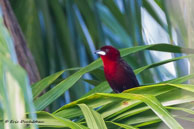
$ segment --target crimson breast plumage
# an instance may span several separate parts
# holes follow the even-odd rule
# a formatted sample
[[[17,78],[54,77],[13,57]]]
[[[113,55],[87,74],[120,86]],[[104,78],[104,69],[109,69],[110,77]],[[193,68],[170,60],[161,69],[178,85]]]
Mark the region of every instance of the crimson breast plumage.
[[[96,51],[96,54],[99,54],[102,59],[104,67],[104,70],[105,76],[109,84],[113,90],[114,92],[119,93],[127,89],[128,89],[139,86],[138,80],[137,80],[135,75],[132,69],[120,56],[120,52],[115,48],[111,46],[105,46],[100,49],[101,50]]]

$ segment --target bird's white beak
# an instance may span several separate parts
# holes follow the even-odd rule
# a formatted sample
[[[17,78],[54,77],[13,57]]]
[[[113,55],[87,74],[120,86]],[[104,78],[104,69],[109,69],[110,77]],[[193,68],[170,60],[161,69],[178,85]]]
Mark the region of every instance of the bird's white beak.
[[[94,54],[102,55],[106,55],[106,52],[99,50],[98,50],[94,52],[96,53]]]

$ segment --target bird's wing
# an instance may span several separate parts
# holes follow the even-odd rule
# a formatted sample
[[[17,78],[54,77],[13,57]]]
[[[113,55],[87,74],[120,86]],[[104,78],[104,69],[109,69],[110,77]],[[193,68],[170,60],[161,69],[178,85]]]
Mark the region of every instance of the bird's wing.
[[[126,83],[132,83],[131,86],[132,84],[134,88],[135,87],[139,86],[139,84],[135,74],[133,71],[133,69],[123,60],[120,61],[122,66],[123,66],[125,73],[128,78],[127,80],[129,81]]]

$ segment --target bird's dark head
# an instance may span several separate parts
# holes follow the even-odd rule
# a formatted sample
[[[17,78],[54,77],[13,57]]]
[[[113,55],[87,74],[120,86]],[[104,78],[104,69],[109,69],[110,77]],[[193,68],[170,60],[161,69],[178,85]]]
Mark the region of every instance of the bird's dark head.
[[[98,49],[95,53],[101,56],[101,57],[103,61],[106,60],[111,60],[112,61],[120,59],[120,54],[119,50],[118,50],[115,48],[111,46],[103,46],[102,49],[101,47],[99,51]]]

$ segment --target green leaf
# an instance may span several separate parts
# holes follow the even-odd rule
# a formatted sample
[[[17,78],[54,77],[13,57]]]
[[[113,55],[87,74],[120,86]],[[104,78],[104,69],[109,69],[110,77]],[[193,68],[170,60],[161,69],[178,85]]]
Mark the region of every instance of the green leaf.
[[[99,93],[97,94],[109,97],[116,97],[123,98],[127,99],[140,100],[146,103],[155,113],[161,120],[163,120],[164,124],[165,122],[169,128],[174,129],[182,129],[182,127],[169,113],[161,104],[155,97],[150,95],[134,94],[127,93],[115,94],[111,94]]]
[[[97,80],[94,80],[84,79],[84,81],[94,86],[98,85],[99,84],[101,83]]]
[[[138,128],[128,125],[114,122],[110,121],[106,121],[112,123],[116,125],[125,129],[138,129]]]
[[[181,95],[179,92],[181,92],[178,90],[180,90],[165,84],[162,84],[158,85],[158,84],[156,85],[144,86],[131,89],[124,91],[129,93],[144,94],[151,94],[155,96],[159,96],[161,98],[167,98],[164,100],[160,100],[161,102],[165,102],[165,104],[169,105],[174,105],[187,102],[191,102],[194,98],[193,98],[192,94],[188,94],[188,93],[182,94],[184,93],[183,91]],[[128,110],[132,107],[138,105],[136,104],[141,104],[137,101],[138,102],[134,102],[130,100],[124,100],[126,101],[117,102],[113,102],[110,106],[110,104],[107,105],[107,109],[106,110],[102,110],[102,113],[103,117],[107,117],[108,119],[113,118],[112,120],[116,120],[121,118],[123,119],[132,115],[145,111],[149,109],[148,107],[142,108],[143,107],[137,108],[134,110],[126,112]],[[186,94],[188,95],[186,96],[185,94]],[[170,93],[172,94],[167,94]],[[167,102],[170,101],[169,103]]]
[[[77,114],[81,114],[81,113],[77,108],[76,104],[79,104],[84,103],[88,105],[88,106],[92,108],[96,108],[110,103],[114,101],[116,101],[119,99],[117,98],[114,99],[110,98],[105,98],[105,99],[100,96],[99,96],[95,94],[96,95],[93,95],[79,99],[71,103],[67,104],[60,108],[52,114],[54,114],[58,116],[64,117],[73,118],[77,116]]]
[[[125,16],[120,10],[119,7],[118,7],[116,2],[111,0],[104,0],[106,1],[102,1],[108,8],[110,11],[112,15],[114,15],[115,18],[126,31],[128,30],[129,32],[128,27],[126,22],[125,19],[126,21]]]
[[[139,87],[132,88],[124,91],[126,93],[133,92],[138,93],[142,93],[146,91],[147,91],[146,94],[148,92],[149,94],[149,92],[154,94],[158,94],[154,92],[152,91],[148,91],[152,88],[162,87],[161,88],[163,87],[169,89],[168,87],[170,86],[171,87],[175,87],[186,90],[192,92],[194,92],[194,85],[184,84],[175,84],[165,83],[167,84],[163,83],[165,84],[158,84],[150,85]]]
[[[41,36],[41,29],[38,17],[39,13],[37,9],[36,2],[32,0],[22,0],[18,1],[15,1],[11,2],[14,13],[16,16],[22,30],[26,40],[27,40],[27,45],[30,49],[33,54],[35,60],[40,72],[42,76],[44,76],[46,75],[46,71],[48,68],[45,59],[46,61],[46,53],[45,55],[43,40]]]
[[[162,44],[145,45],[139,46],[128,48],[121,49],[121,56],[123,57],[128,55],[134,53],[144,50],[148,50],[161,51],[166,52],[177,53],[181,53],[194,54],[194,50],[190,48],[184,48],[177,46],[168,44],[164,44],[160,43]]]
[[[141,103],[141,101],[137,100],[117,100],[116,98],[104,97],[98,94],[93,94],[95,95],[88,96],[84,98],[78,100],[64,106],[54,113],[54,114],[58,116],[65,117],[69,114],[68,118],[73,118],[69,116],[73,114],[75,118],[78,113],[77,117],[81,115],[79,110],[76,108],[76,104],[82,103],[86,103],[88,105],[92,108],[96,108],[103,105],[107,105],[107,110],[101,110],[100,108],[99,112],[101,112],[102,116],[112,120],[121,120],[130,118],[130,116],[143,112],[150,109],[148,106],[140,107],[139,106],[130,111],[131,110],[127,111],[127,110]],[[136,89],[127,92],[142,94],[152,94],[157,95],[157,98],[161,101],[164,106],[170,106],[180,104],[184,104],[192,102],[194,99],[193,93],[188,92],[184,92],[174,87],[163,84],[156,84],[160,86],[153,86],[155,85],[150,86],[146,86],[137,88],[133,88]],[[127,121],[127,124],[136,124],[149,121],[158,119],[158,117],[154,117],[154,115],[151,116],[146,119],[141,115],[142,118],[138,119],[134,118],[133,120]],[[69,112],[66,111],[69,110]]]
[[[135,74],[138,74],[144,71],[145,70],[155,67],[162,65],[166,63],[170,63],[169,62],[175,61],[186,58],[193,57],[194,55],[191,55],[187,56],[183,56],[170,59],[155,63],[152,63],[154,64],[144,66],[135,70],[134,71]],[[112,91],[112,90],[107,82],[108,81],[104,81],[102,82],[94,88],[88,92],[88,93],[84,95],[84,97],[90,95],[94,93],[108,92]],[[184,78],[180,78],[178,79],[177,79],[173,81],[168,81],[170,82],[174,82],[178,83],[178,81],[183,82],[183,79]],[[190,78],[194,76],[190,75],[189,77],[185,77],[184,79],[187,80],[187,78]]]
[[[165,82],[160,82],[160,84],[163,83],[167,83],[180,84],[194,77],[194,74],[189,74],[191,75],[188,75],[177,78],[171,80],[163,81]]]
[[[194,99],[194,97],[193,93],[189,92],[184,92],[183,90],[177,89],[173,89],[175,90],[171,90],[171,91],[164,94],[162,94],[157,97],[163,105],[164,106],[169,106],[181,104],[186,105],[187,103],[191,103]],[[145,106],[139,106],[134,109],[130,110],[124,112],[119,115],[118,115],[112,119],[112,120],[116,121],[114,120],[118,120],[120,121],[124,119],[129,118],[134,115],[139,114],[142,112],[149,110],[149,107]],[[148,119],[151,118],[151,120],[155,120],[153,119],[152,119],[154,115],[150,115],[152,116],[148,116],[147,121],[145,118],[145,121],[144,120],[144,116],[139,116],[138,118],[140,119],[136,119],[136,116],[135,118],[128,121],[127,123],[130,124],[135,124],[145,122],[150,120]],[[159,92],[160,92],[159,88],[158,91]],[[129,103],[131,102],[126,101]]]
[[[159,119],[155,119],[157,120],[154,120],[142,123],[135,126],[136,127],[140,127],[152,124],[157,123],[162,121]]]
[[[179,107],[166,107],[166,109],[170,109],[174,110],[181,111],[194,115],[194,111],[190,109]]]
[[[30,86],[26,72],[18,65],[17,57],[15,51],[14,44],[12,38],[3,21],[2,11],[0,6],[0,59],[0,119],[3,120],[18,120],[25,119],[25,112],[29,112],[31,120],[36,118],[36,116],[31,114],[33,113],[31,112],[36,112],[32,101],[32,96]],[[9,123],[9,122],[5,124],[1,121],[0,128],[4,128],[25,129],[24,125],[20,124],[15,124]],[[33,124],[32,124],[28,126],[31,129],[35,129],[37,125]]]
[[[171,106],[175,105],[180,104],[186,105],[186,103],[189,103],[193,101],[194,99],[194,97],[191,93],[190,95],[188,94],[187,93],[183,94],[179,95],[180,91],[174,90],[173,90],[167,94],[165,94],[161,96],[157,97],[163,105],[164,106]],[[122,112],[118,115],[114,117],[112,117],[111,121],[121,121],[125,119],[130,118],[130,117],[141,113],[146,111],[150,109],[148,106],[142,105],[144,106],[140,106],[135,108],[131,110],[128,110],[124,112]],[[189,110],[184,110],[185,108],[184,109],[182,108],[178,109],[180,108],[175,108],[175,110],[180,110],[184,111],[188,113],[189,111],[192,114],[191,110],[187,109]],[[160,99],[164,97],[168,98],[164,100],[162,100]],[[131,102],[125,101],[125,103],[129,103]],[[131,123],[131,122],[130,120],[130,124],[137,124],[135,123]],[[136,122],[139,120],[136,121],[134,120],[131,121]],[[171,109],[167,107],[165,107],[168,109]],[[174,108],[173,106],[172,110]],[[141,123],[140,120],[139,123]],[[187,94],[187,96],[185,95],[186,94]],[[152,116],[153,118],[153,115]],[[143,119],[143,116],[142,117]]]
[[[169,84],[167,85],[179,88],[192,92],[194,92],[194,85],[182,84]]]
[[[85,97],[95,93],[102,93],[100,92],[106,93],[110,93],[112,90],[109,85],[107,81],[104,81],[102,82],[91,90],[82,97]]]
[[[62,74],[64,73],[64,69],[63,71],[58,72],[47,77],[32,85],[32,88],[33,98],[35,98],[46,88],[53,82]]]
[[[45,108],[45,107],[51,103],[60,96],[81,78],[83,74],[84,74],[94,69],[99,67],[101,64],[100,65],[100,60],[97,60],[95,61],[89,65],[70,76],[63,81],[61,82],[49,91],[36,100],[35,100],[34,104],[35,102],[36,108],[37,110],[41,110]]]
[[[144,0],[143,3],[143,5],[148,12],[154,19],[155,20],[156,20],[158,24],[160,24],[161,27],[167,32],[168,32],[168,28],[166,27],[168,27],[162,19],[158,13],[159,12],[154,11],[154,9],[150,2],[146,0]]]
[[[59,97],[67,90],[75,84],[84,74],[100,67],[101,65],[102,67],[102,63],[100,59],[98,59],[87,66],[83,68],[77,72],[73,74],[57,85],[49,91],[40,97],[34,102],[37,110],[41,110],[43,109]],[[182,52],[182,50],[188,50],[184,52],[190,53],[194,53],[194,51],[193,49],[189,49],[183,48],[176,46],[165,44],[155,44],[153,45],[138,46],[136,47],[130,48],[126,48],[122,50],[121,51],[122,56],[124,56],[140,51],[147,49],[163,51],[174,52]],[[169,49],[165,49],[166,46]]]
[[[36,123],[42,127],[69,127],[73,129],[85,129],[85,128],[78,124],[74,122],[73,122],[70,120],[60,117],[54,115],[47,112],[42,111],[38,111],[40,112],[37,112],[38,121],[43,121],[39,123]]]
[[[101,24],[102,24],[100,20],[99,21],[98,10],[96,9],[96,5],[94,1],[75,0],[75,4],[76,3],[79,10],[76,10],[83,16],[81,17],[76,16],[78,17],[80,27],[82,27],[81,31],[84,32],[85,30],[83,29],[87,29],[95,45],[96,46],[100,47],[99,46],[103,44],[100,42],[104,42],[104,37]],[[86,48],[89,52],[89,54],[92,54],[90,48],[93,45],[89,44],[93,42],[87,41],[87,44],[85,43]],[[80,18],[83,18],[84,24],[86,24],[85,28],[83,24],[81,21],[80,23]],[[85,37],[82,38],[88,38],[88,35],[85,34]]]
[[[128,45],[130,43],[132,46],[131,42],[131,38],[121,24],[120,24],[107,7],[100,3],[97,3],[97,5],[99,12],[100,18],[103,22],[112,32],[114,34],[118,36],[120,41],[121,42],[126,45]]]
[[[143,71],[147,69],[159,66],[163,64],[164,64],[175,61],[186,58],[194,57],[193,53],[192,55],[178,57],[166,60],[160,62],[154,63],[150,65],[145,66],[137,69],[134,71],[136,73],[134,74],[138,74]]]
[[[45,89],[51,84],[61,75],[65,72],[67,71],[78,70],[81,68],[71,68],[69,69],[63,70],[51,75],[47,77],[32,85],[32,89],[33,97],[35,98],[36,97]]]
[[[83,113],[87,123],[88,127],[92,129],[107,129],[106,125],[103,119],[99,113],[91,109],[85,104],[78,104],[78,105],[81,109]]]

